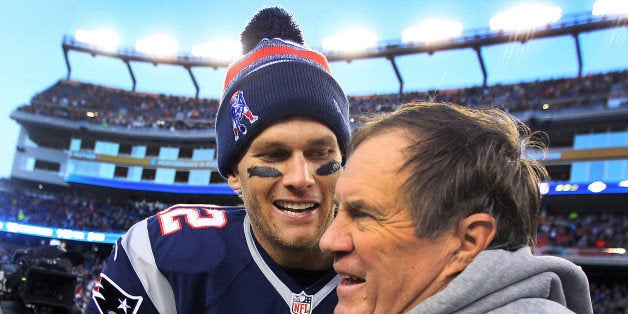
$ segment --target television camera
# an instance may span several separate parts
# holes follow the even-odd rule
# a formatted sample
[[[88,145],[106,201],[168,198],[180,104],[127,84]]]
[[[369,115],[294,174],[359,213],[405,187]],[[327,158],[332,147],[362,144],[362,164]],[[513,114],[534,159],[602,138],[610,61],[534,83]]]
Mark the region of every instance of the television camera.
[[[74,294],[77,278],[72,272],[72,267],[81,263],[83,258],[79,253],[66,251],[57,246],[45,246],[34,249],[19,249],[15,251],[11,260],[0,264],[0,313],[8,314],[35,313],[80,313],[74,301]]]

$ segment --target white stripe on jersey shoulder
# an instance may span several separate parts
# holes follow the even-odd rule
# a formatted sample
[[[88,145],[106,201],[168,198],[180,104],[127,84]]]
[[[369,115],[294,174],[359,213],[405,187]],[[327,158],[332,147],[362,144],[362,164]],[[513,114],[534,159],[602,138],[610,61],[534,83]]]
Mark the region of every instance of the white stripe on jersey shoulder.
[[[292,292],[277,276],[267,264],[262,257],[255,244],[250,226],[250,221],[248,213],[247,213],[243,222],[244,232],[248,248],[254,260],[264,275],[281,296],[290,309],[292,302]],[[337,274],[333,279],[328,282],[323,288],[313,295],[312,310],[330,293],[333,291],[340,281],[340,278]]]
[[[159,312],[160,313],[176,313],[174,294],[171,286],[163,274],[157,268],[148,233],[147,224],[147,219],[144,219],[133,226],[123,235],[120,243],[126,252],[134,271],[139,278],[147,294]]]
[[[118,245],[117,241],[114,245],[114,256],[113,260],[115,261],[117,260],[118,252]]]

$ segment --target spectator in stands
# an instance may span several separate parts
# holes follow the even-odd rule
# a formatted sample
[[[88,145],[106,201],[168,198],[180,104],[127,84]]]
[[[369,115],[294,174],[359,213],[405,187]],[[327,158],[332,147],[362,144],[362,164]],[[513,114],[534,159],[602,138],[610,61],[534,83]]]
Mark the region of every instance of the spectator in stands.
[[[299,29],[288,13],[278,7],[261,10],[241,33],[245,55],[229,67],[216,122],[218,169],[229,184],[242,198],[245,209],[226,210],[206,205],[180,205],[172,207],[133,226],[118,242],[98,283],[94,288],[92,301],[87,309],[87,313],[114,311],[121,306],[132,313],[280,313],[299,312],[330,313],[337,303],[335,287],[339,279],[333,270],[331,257],[321,252],[318,246],[319,238],[332,221],[334,213],[333,194],[335,183],[341,172],[345,149],[350,137],[348,102],[344,93],[331,74],[325,57],[305,46]]]
[[[531,143],[528,135],[520,136],[519,129],[527,129],[506,113],[495,109],[483,111],[441,103],[425,103],[407,106],[362,127],[354,133],[352,141],[353,152],[336,186],[336,199],[339,205],[337,216],[320,240],[321,250],[334,256],[334,268],[342,278],[337,288],[339,302],[335,312],[376,313],[441,313],[464,312],[482,313],[563,312],[592,313],[592,308],[586,275],[571,262],[557,257],[539,257],[532,254],[536,238],[536,226],[540,203],[539,182],[547,176],[545,169],[535,161],[522,158],[522,148]]]
[[[363,117],[393,110],[401,104],[422,101],[453,102],[469,107],[480,107],[487,103],[511,113],[541,111],[552,111],[584,108],[588,110],[602,110],[606,107],[611,107],[611,97],[616,98],[614,106],[622,106],[621,101],[628,92],[628,70],[624,70],[572,78],[566,78],[505,85],[498,84],[488,87],[475,87],[447,90],[415,91],[402,94],[368,95],[349,97],[350,111],[355,121],[359,123]],[[153,128],[167,130],[206,129],[207,125],[212,123],[217,111],[218,100],[203,99],[139,93],[65,80],[63,80],[34,97],[30,105],[21,107],[17,110],[72,120],[85,120],[103,125],[133,128]]]

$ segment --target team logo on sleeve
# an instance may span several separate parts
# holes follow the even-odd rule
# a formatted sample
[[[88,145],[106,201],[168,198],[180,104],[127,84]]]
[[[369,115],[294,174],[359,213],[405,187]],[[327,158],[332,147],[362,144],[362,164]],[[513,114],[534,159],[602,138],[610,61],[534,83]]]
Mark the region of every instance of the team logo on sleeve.
[[[292,294],[292,298],[291,313],[294,314],[311,314],[312,295],[307,295],[304,291],[299,294]]]
[[[105,314],[115,313],[120,314],[134,314],[138,311],[143,299],[141,296],[133,296],[129,294],[120,287],[106,275],[101,273],[98,280],[93,289],[92,294],[92,298],[100,312],[100,313]]]
[[[246,134],[247,130],[246,126],[242,123],[243,118],[246,118],[252,125],[259,117],[254,115],[246,103],[242,91],[236,91],[232,96],[230,100],[230,112],[232,120],[233,130],[236,142],[239,138],[240,134]]]

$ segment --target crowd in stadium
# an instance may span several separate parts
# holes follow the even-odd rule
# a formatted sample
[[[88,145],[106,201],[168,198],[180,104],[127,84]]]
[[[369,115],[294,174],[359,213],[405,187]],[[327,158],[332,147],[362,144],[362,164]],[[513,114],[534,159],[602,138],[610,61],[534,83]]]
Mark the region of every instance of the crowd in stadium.
[[[352,114],[358,114],[393,110],[401,103],[424,101],[449,102],[471,107],[486,106],[494,106],[510,112],[549,110],[558,110],[569,108],[603,106],[608,98],[611,91],[621,90],[625,94],[628,89],[628,80],[627,71],[622,71],[586,76],[579,78],[566,78],[506,85],[495,85],[487,88],[475,87],[440,91],[436,90],[420,92],[410,92],[403,94],[400,100],[397,94],[385,95],[358,96],[350,98]],[[543,108],[543,104],[551,104],[548,108]]]
[[[137,93],[77,82],[62,80],[34,97],[29,105],[23,106],[18,110],[48,116],[79,121],[88,121],[104,126],[117,126],[136,129],[149,128],[176,130],[205,128],[212,127],[219,100]],[[575,78],[571,78],[506,85],[497,85],[484,89],[479,87],[441,91],[409,92],[402,94],[349,96],[352,116],[359,122],[361,117],[394,110],[402,103],[426,100],[452,102],[474,107],[481,105],[496,106],[510,112],[553,110],[583,107],[605,107],[609,98],[613,93],[628,94],[628,71],[621,71]],[[136,222],[166,207],[168,203],[123,201],[82,196],[76,193],[49,193],[5,185],[0,191],[0,220],[71,229],[113,232],[123,232]],[[549,213],[542,216],[538,228],[538,247],[609,248],[628,248],[627,214],[585,213],[574,211],[567,214]],[[82,308],[89,302],[92,287],[104,265],[104,258],[93,251],[93,247],[88,247],[79,252],[85,257],[85,263],[76,267],[74,271],[78,278],[75,294],[77,304]],[[590,289],[595,311],[599,313],[616,313],[628,310],[628,289],[626,284],[606,285],[593,282]],[[0,240],[0,261],[7,262],[16,246],[2,236]]]
[[[95,85],[65,80],[61,80],[49,88],[33,97],[30,105],[18,109],[22,111],[71,120],[85,120],[105,126],[120,126],[129,128],[188,129],[195,129],[213,127],[214,120],[218,105],[218,100],[188,97],[138,93]]]
[[[594,313],[598,314],[605,313],[626,313],[628,310],[628,286],[626,283],[608,284],[591,282],[590,285],[591,296]]]
[[[575,211],[566,215],[558,214],[549,214],[541,218],[538,227],[538,246],[543,246],[547,245],[563,247],[594,248],[628,248],[628,217],[625,213],[617,214],[604,213],[588,214],[579,214]]]
[[[128,202],[124,204],[116,203],[109,200],[97,200],[83,198],[77,195],[45,194],[22,191],[0,191],[0,207],[10,209],[2,212],[0,219],[34,224],[70,228],[120,232],[137,220],[154,213],[166,205],[147,202]],[[573,212],[567,215],[547,214],[541,219],[538,229],[539,245],[567,246],[600,248],[605,247],[628,248],[628,234],[626,230],[628,216],[624,214],[593,214],[579,215]],[[78,279],[75,291],[75,301],[81,309],[88,303],[91,296],[91,290],[104,266],[106,254],[97,254],[94,246],[86,245],[78,247],[85,259],[84,263],[75,267],[74,272]],[[624,313],[628,308],[628,287],[625,283],[611,284],[591,282],[590,290],[595,313]],[[13,250],[21,247],[9,239],[10,235],[2,233],[0,237],[0,262],[10,262]]]
[[[134,223],[156,212],[153,203],[137,203],[130,201],[122,202],[105,199],[86,198],[72,193],[39,193],[26,190],[0,191],[0,205],[3,209],[0,213],[0,220],[5,220],[19,222],[27,224],[56,227],[67,229],[101,231],[121,232],[127,229]]]
[[[93,247],[82,247],[78,252],[84,257],[84,263],[73,268],[73,272],[77,277],[77,284],[75,288],[75,302],[80,309],[84,309],[91,297],[91,291],[97,280],[100,273],[105,265],[105,259],[101,257]],[[594,313],[625,313],[628,309],[628,285],[625,283],[600,283],[593,281],[590,284],[591,297],[593,304]],[[22,248],[9,239],[5,239],[5,235],[0,235],[0,263],[10,263],[14,249]]]
[[[5,209],[0,212],[0,220],[19,222],[36,225],[81,230],[112,232],[124,232],[134,223],[167,207],[168,204],[157,202],[103,199],[92,197],[88,198],[75,193],[68,192],[62,193],[42,193],[37,191],[20,188],[12,188],[0,191],[0,208]],[[628,248],[628,215],[624,213],[595,213],[579,214],[576,210],[565,215],[554,213],[544,214],[539,223],[538,230],[539,247],[548,245],[563,247],[592,248]]]
[[[46,90],[34,96],[30,104],[20,107],[20,111],[73,120],[87,121],[104,126],[118,126],[130,128],[151,128],[173,130],[205,129],[213,126],[219,100],[176,96],[139,93],[65,80],[61,80]],[[397,94],[349,96],[351,114],[358,123],[363,116],[379,112],[391,111],[405,103],[425,100],[450,102],[472,107],[483,106],[494,106],[510,112],[536,111],[586,107],[604,107],[611,94],[616,93],[624,95],[628,94],[628,70],[573,78],[566,78],[506,85],[496,85],[485,88],[475,87],[461,89],[408,92],[401,95]]]

